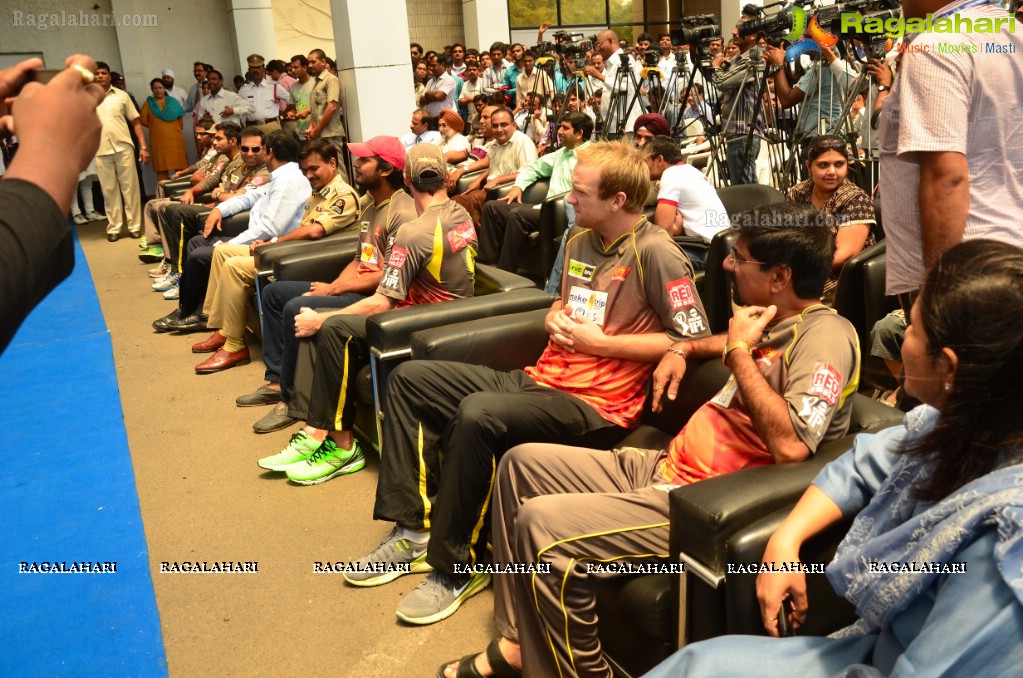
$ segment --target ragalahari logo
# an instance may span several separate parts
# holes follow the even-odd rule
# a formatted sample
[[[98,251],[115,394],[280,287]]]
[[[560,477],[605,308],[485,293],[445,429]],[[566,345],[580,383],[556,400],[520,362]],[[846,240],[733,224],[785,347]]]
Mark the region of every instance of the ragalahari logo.
[[[818,22],[818,18],[816,14],[808,21],[806,11],[800,7],[792,7],[792,30],[784,39],[791,43],[786,50],[786,57],[789,62],[793,62],[804,53],[819,52],[821,47],[833,47],[838,43],[839,37],[822,28]]]

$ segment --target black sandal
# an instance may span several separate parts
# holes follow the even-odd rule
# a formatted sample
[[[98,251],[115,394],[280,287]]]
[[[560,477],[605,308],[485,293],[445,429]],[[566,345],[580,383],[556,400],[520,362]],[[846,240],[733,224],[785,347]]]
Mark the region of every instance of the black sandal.
[[[521,678],[522,674],[521,670],[510,665],[500,652],[499,640],[495,639],[487,646],[485,653],[492,670],[493,678]],[[475,659],[478,654],[472,654],[461,658],[458,662],[456,678],[486,678],[475,668]],[[437,678],[444,678],[444,671],[453,662],[446,662],[438,669]]]

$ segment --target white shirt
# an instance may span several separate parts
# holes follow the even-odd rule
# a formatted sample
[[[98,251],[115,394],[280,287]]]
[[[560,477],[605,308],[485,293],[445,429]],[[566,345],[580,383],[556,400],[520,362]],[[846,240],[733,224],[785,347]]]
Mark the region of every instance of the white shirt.
[[[230,244],[247,244],[257,240],[268,241],[274,237],[283,235],[297,228],[300,223],[305,203],[313,191],[297,162],[290,162],[272,171],[270,182],[233,197],[217,206],[222,215],[227,217],[249,209],[250,215],[247,229],[230,240]]]
[[[432,143],[439,146],[444,142],[439,131],[429,130],[419,135],[411,132],[402,136],[400,140],[406,151],[410,149],[418,143]]]
[[[664,170],[660,180],[660,189],[657,196],[658,204],[669,204],[675,206],[682,216],[685,235],[702,237],[708,244],[716,233],[729,227],[729,219],[726,211],[714,188],[700,170],[691,165],[680,163]]]
[[[628,106],[635,96],[635,88],[632,83],[634,79],[629,77],[628,72],[623,74],[616,93],[611,92],[621,67],[621,56],[624,52],[620,49],[605,60],[604,80],[603,84],[604,92],[601,99],[602,116],[606,130],[611,130],[611,125],[617,132],[619,117],[618,106]],[[638,99],[628,112],[625,125],[620,128],[624,132],[632,132],[637,117],[645,113]],[[639,68],[635,59],[630,58],[629,65],[637,82],[639,78]],[[615,111],[613,120],[608,118],[611,110]]]
[[[253,106],[248,100],[229,90],[222,88],[216,95],[210,94],[203,97],[200,106],[198,117],[202,118],[205,114],[209,114],[215,124],[222,122],[232,122],[244,127],[241,117],[253,114]],[[227,107],[231,107],[234,111],[231,116],[221,116],[221,112]]]
[[[442,110],[447,109],[456,110],[455,94],[456,86],[454,79],[451,75],[445,73],[440,76],[431,78],[427,83],[425,88],[425,92],[438,91],[444,92],[445,98],[440,101],[431,101],[424,106],[431,117],[436,118]]]
[[[167,90],[168,95],[178,100],[183,109],[187,110],[186,103],[188,99],[188,93],[183,89],[175,85],[174,87]]]
[[[264,78],[258,86],[253,83],[247,83],[240,88],[238,94],[249,102],[255,112],[247,116],[250,123],[258,125],[263,124],[266,119],[278,118],[280,114],[280,102],[290,102],[290,94],[286,88],[276,83],[270,78]]]

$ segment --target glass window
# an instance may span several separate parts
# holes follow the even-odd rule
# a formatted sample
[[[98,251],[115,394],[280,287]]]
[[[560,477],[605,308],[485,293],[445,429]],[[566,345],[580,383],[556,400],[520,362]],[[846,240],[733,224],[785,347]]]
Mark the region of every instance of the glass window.
[[[630,24],[644,21],[644,4],[643,0],[610,0],[610,24]]]
[[[605,7],[603,3],[592,0],[561,0],[562,25],[603,25],[608,23],[605,13]]]
[[[511,28],[537,26],[546,21],[553,24],[557,23],[557,0],[509,0],[509,19]]]

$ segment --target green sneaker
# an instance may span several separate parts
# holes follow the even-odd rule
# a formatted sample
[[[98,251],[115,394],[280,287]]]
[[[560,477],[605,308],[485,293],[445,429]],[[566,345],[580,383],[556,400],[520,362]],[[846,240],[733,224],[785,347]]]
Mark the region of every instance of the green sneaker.
[[[139,239],[138,247],[143,250],[147,249],[148,245],[147,244],[147,240],[145,236],[142,236],[140,240]]]
[[[303,429],[292,435],[287,446],[279,453],[258,460],[257,464],[266,470],[284,472],[290,466],[304,461],[314,454],[320,446],[319,442],[309,436]]]
[[[365,459],[357,441],[353,441],[353,446],[351,450],[339,449],[332,440],[328,436],[308,459],[287,467],[286,471],[288,479],[297,483],[305,485],[319,484],[327,481],[336,476],[357,472],[365,466]]]
[[[145,263],[156,263],[162,261],[165,255],[164,249],[160,246],[153,246],[143,250],[138,256],[140,260]]]

